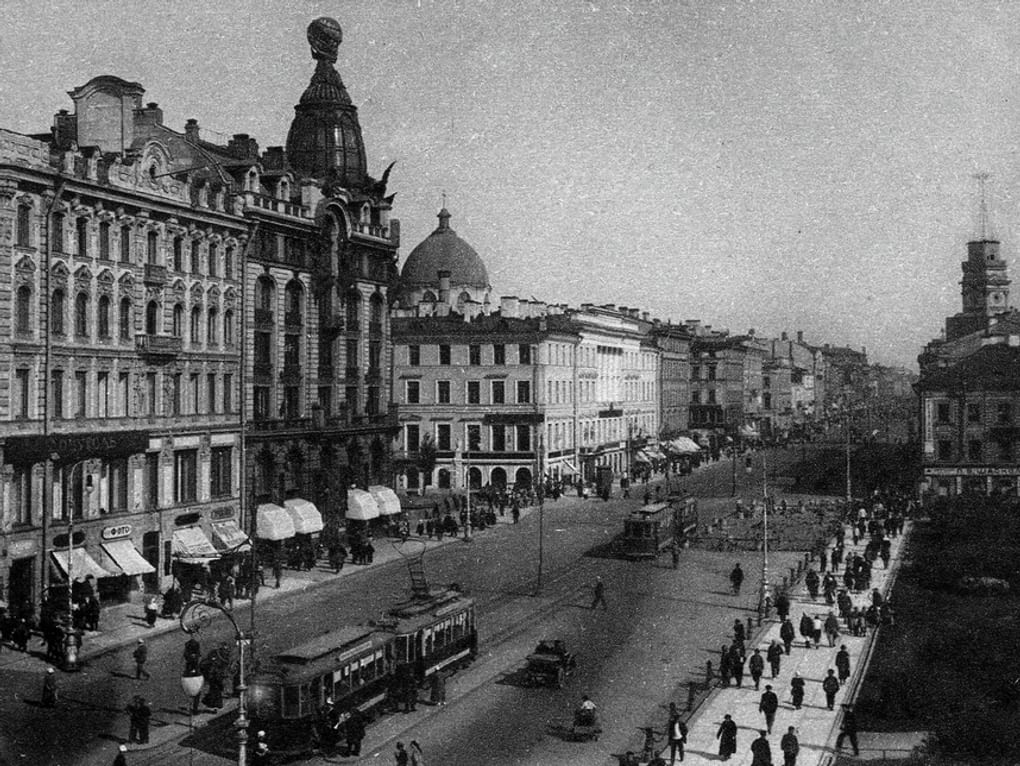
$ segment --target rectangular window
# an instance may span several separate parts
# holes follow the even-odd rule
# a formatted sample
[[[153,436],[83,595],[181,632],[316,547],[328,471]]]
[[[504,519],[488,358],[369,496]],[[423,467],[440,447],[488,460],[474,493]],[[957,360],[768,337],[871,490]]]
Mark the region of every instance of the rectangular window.
[[[131,231],[129,226],[122,226],[120,230],[120,259],[122,263],[130,263],[131,259]]]
[[[519,344],[518,351],[519,349],[519,364],[524,365],[530,365],[532,362],[532,350],[530,345],[526,344]]]
[[[467,404],[480,404],[480,381],[467,381]]]
[[[366,393],[366,414],[375,415],[379,414],[380,390],[379,386],[368,386]]]
[[[369,370],[379,374],[381,366],[382,349],[382,345],[380,341],[369,341]]]
[[[144,487],[147,509],[151,511],[158,509],[159,497],[160,457],[159,453],[146,453],[145,457],[144,480]]]
[[[33,481],[32,466],[15,465],[13,469],[12,486],[14,512],[12,522],[17,525],[26,525],[32,522],[31,512],[33,503]]]
[[[74,418],[85,418],[87,411],[88,385],[87,372],[83,371],[75,371],[75,405]]]
[[[501,404],[505,403],[505,381],[499,380],[491,381],[491,400],[493,404]]]
[[[516,383],[517,403],[529,403],[531,399],[531,392],[530,381],[517,381]]]
[[[701,392],[696,390],[691,392],[690,397],[691,395],[691,404],[701,404]]]
[[[118,374],[117,387],[117,415],[123,417],[127,417],[131,414],[129,405],[130,385],[129,373],[123,372]]]
[[[233,412],[233,393],[232,374],[224,374],[223,379],[223,387],[222,391],[223,401],[223,406],[222,411],[225,413],[229,413]]]
[[[318,401],[324,417],[331,417],[333,413],[332,402],[332,387],[327,385],[328,386],[320,386],[318,390]]]
[[[446,404],[450,403],[450,381],[437,381],[437,403]]]
[[[420,439],[420,433],[419,426],[410,424],[405,426],[405,448],[408,453],[416,453],[419,451]]]
[[[208,247],[208,276],[217,277],[218,268],[217,267],[218,249],[216,243],[210,243]]]
[[[298,386],[289,385],[284,388],[284,403],[283,401],[284,416],[288,419],[295,419],[300,417],[300,398]]]
[[[978,423],[981,419],[981,408],[979,404],[971,403],[967,403],[967,421],[973,423]]]
[[[110,260],[110,224],[106,221],[101,221],[99,225],[99,258],[105,260]]]
[[[77,256],[83,258],[88,257],[88,219],[83,217],[76,218],[76,232]]]
[[[475,452],[481,450],[481,426],[477,424],[469,424],[466,428],[466,442],[468,451]]]
[[[200,376],[197,372],[190,375],[189,391],[190,397],[190,408],[191,414],[200,414]]]
[[[409,404],[416,404],[420,403],[420,382],[416,380],[411,381],[406,381],[406,390],[405,401]]]
[[[451,365],[451,346],[442,343],[439,347],[439,365]]]
[[[155,372],[146,374],[146,386],[147,414],[154,417],[158,412],[159,407],[157,393],[157,376]]]
[[[268,386],[253,386],[253,419],[257,421],[262,421],[266,420],[271,416],[270,409],[270,390]]]
[[[200,274],[200,247],[199,242],[196,240],[191,242],[190,257],[190,269],[192,274]]]
[[[181,503],[194,502],[197,498],[197,478],[198,456],[197,450],[181,450],[174,453],[174,479],[175,503]]]
[[[29,401],[30,369],[18,369],[15,371],[14,384],[14,390],[12,398],[12,404],[14,408],[14,417],[17,419],[27,419],[29,416]]]
[[[516,451],[522,452],[531,451],[531,431],[529,425],[518,425],[515,427],[516,433]]]
[[[218,405],[216,386],[216,375],[210,372],[207,376],[207,411],[210,415],[215,413]]]
[[[716,404],[717,402],[716,391],[714,389],[707,391],[707,403],[712,404]]]
[[[149,231],[147,234],[147,263],[154,265],[158,265],[158,234],[154,231]]]
[[[210,490],[212,497],[229,497],[232,492],[232,447],[218,447],[211,450],[210,474]]]
[[[178,373],[172,375],[170,379],[171,386],[170,395],[170,412],[174,415],[180,415],[182,406],[182,375]]]
[[[449,451],[451,448],[451,428],[450,424],[437,424],[436,429],[436,441],[437,449],[443,451]]]
[[[469,347],[469,364],[473,366],[477,366],[481,365],[481,346],[476,344],[471,344]]]
[[[952,460],[953,455],[952,442],[949,440],[940,440],[938,443],[938,459],[941,461],[947,461]]]
[[[360,404],[358,386],[345,386],[345,400],[348,410],[352,414],[358,414]]]
[[[233,278],[233,263],[234,251],[232,247],[228,247],[225,249],[224,264],[224,277],[229,280]]]
[[[27,248],[31,246],[31,217],[32,209],[27,205],[19,205],[17,213],[16,236],[16,245]]]
[[[109,372],[102,371],[97,374],[97,384],[96,397],[97,407],[96,416],[102,418],[109,417],[110,413],[109,404]]]
[[[716,367],[712,365],[707,367],[707,379],[711,381],[716,380]]]
[[[982,442],[978,440],[972,440],[968,442],[968,459],[972,461],[980,461],[982,458]]]
[[[504,425],[498,424],[490,426],[491,434],[491,450],[497,452],[506,451],[506,426]]]
[[[936,418],[938,423],[945,424],[950,423],[950,404],[947,402],[938,402],[936,410]]]
[[[493,344],[493,363],[496,365],[506,365],[505,350],[505,346],[502,344]]]
[[[420,345],[408,345],[408,362],[409,366],[420,366]]]
[[[272,352],[271,333],[258,331],[254,333],[254,364],[256,368],[270,368],[272,363]]]
[[[183,272],[183,245],[181,237],[174,237],[172,247],[173,269],[178,272]]]
[[[103,475],[105,492],[101,501],[100,513],[122,513],[128,511],[128,462],[126,457],[118,459],[112,459],[103,463]]]

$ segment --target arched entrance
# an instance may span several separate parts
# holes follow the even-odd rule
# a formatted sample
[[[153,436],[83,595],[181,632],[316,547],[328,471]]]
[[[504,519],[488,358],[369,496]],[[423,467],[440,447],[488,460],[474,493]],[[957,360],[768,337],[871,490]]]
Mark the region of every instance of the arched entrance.
[[[448,469],[443,468],[438,471],[438,489],[451,489],[451,475]]]
[[[530,487],[532,483],[532,473],[528,468],[522,467],[516,471],[515,478],[515,488],[522,489]]]
[[[468,482],[470,489],[475,490],[481,489],[482,483],[482,474],[480,469],[476,467],[471,467],[468,471]]]
[[[507,476],[506,471],[502,468],[498,467],[493,469],[490,474],[490,482],[494,488],[506,488]]]

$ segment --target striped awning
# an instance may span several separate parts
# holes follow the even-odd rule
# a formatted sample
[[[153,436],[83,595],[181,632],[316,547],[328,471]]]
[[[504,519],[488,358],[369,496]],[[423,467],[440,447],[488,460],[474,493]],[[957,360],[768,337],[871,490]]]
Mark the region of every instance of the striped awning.
[[[387,487],[380,485],[373,485],[369,487],[369,491],[375,500],[381,515],[385,516],[396,515],[402,512],[402,508],[399,499],[393,490]]]
[[[284,505],[293,522],[296,534],[314,534],[322,531],[324,526],[321,514],[312,502],[298,498],[285,500]]]
[[[273,541],[277,541],[292,538],[296,533],[295,527],[290,515],[283,507],[269,503],[258,505],[256,523],[256,534],[258,538]]]
[[[72,549],[70,556],[70,574],[68,565],[69,553],[66,549],[52,551],[52,556],[65,576],[69,575],[75,580],[83,580],[88,574],[96,578],[111,577],[119,573],[111,573],[98,564],[84,547]]]
[[[236,520],[232,519],[212,522],[213,544],[221,553],[247,552],[251,549],[249,537],[240,528]]]
[[[174,530],[172,537],[172,549],[174,557],[185,563],[202,564],[219,558],[218,552],[200,527],[194,526]]]
[[[155,568],[139,553],[130,539],[121,539],[101,543],[101,546],[114,565],[126,575],[130,576],[155,572]]]

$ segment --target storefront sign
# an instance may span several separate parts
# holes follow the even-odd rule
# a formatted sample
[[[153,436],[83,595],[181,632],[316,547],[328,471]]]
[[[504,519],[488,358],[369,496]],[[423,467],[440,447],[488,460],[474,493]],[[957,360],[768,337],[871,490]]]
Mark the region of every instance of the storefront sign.
[[[1010,467],[963,467],[953,468],[949,467],[945,468],[936,467],[924,469],[924,475],[929,476],[972,476],[976,477],[983,476],[1009,476],[1011,477],[1020,476],[1020,467],[1016,466]]]
[[[223,507],[221,508],[213,509],[210,513],[211,519],[218,520],[233,518],[235,511],[235,509],[231,507]]]
[[[119,431],[115,432],[68,434],[58,434],[47,436],[10,436],[5,441],[5,456],[9,463],[31,463],[44,461],[55,453],[59,462],[65,464],[89,458],[122,457],[145,452],[149,443],[149,431]]]
[[[21,558],[36,554],[36,541],[31,539],[13,541],[8,544],[7,553],[10,558]]]
[[[129,524],[120,525],[104,528],[101,533],[102,540],[111,540],[130,536],[133,527]]]

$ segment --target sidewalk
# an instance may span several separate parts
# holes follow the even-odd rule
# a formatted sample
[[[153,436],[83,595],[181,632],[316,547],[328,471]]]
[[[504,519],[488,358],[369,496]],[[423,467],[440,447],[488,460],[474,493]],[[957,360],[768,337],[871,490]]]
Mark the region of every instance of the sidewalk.
[[[821,594],[813,601],[802,583],[792,588],[790,618],[798,634],[790,655],[784,655],[780,674],[773,680],[767,663],[760,690],[756,692],[746,668],[742,689],[734,686],[717,688],[688,722],[689,732],[684,766],[698,766],[719,760],[716,733],[725,714],[730,714],[738,728],[737,751],[728,761],[735,766],[748,766],[752,760],[750,744],[765,727],[764,715],[757,709],[766,684],[771,685],[780,702],[771,734],[768,738],[774,763],[781,763],[783,756],[778,744],[790,725],[795,727],[800,747],[797,766],[814,766],[830,759],[833,753],[840,705],[852,701],[845,698],[845,690],[856,688],[858,679],[866,670],[861,665],[873,636],[859,637],[842,634],[831,649],[824,635],[818,648],[806,649],[798,631],[801,614],[818,615],[824,620],[830,609]],[[850,656],[851,675],[841,691],[837,693],[834,712],[827,710],[821,683],[830,668],[835,669],[834,659],[840,645],[846,645]],[[911,528],[909,522],[903,534],[892,540],[892,556],[889,569],[882,569],[880,559],[873,570],[871,586],[886,595],[900,561],[900,553]],[[773,639],[779,640],[779,622],[773,617],[747,643],[749,656],[757,646],[763,653]],[[793,708],[789,683],[795,671],[807,682],[801,710]],[[848,530],[845,545],[845,557],[864,552],[865,539],[854,545]],[[865,607],[870,606],[870,591],[851,594],[854,606]],[[849,743],[845,743],[844,754],[852,753]],[[667,746],[662,755],[668,762],[669,750]]]

